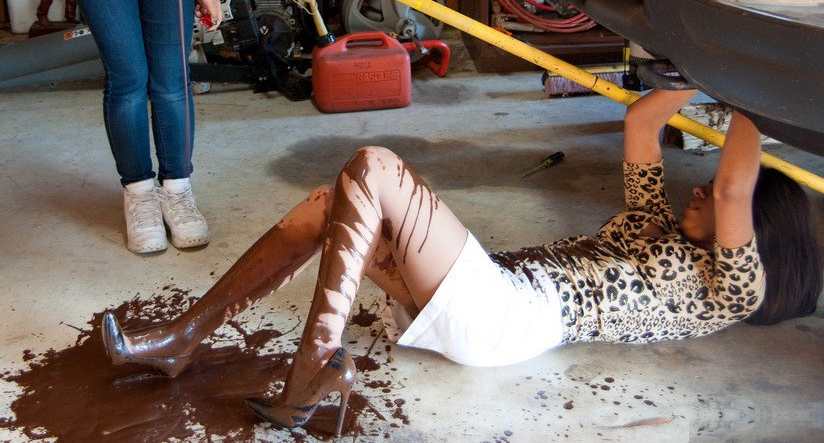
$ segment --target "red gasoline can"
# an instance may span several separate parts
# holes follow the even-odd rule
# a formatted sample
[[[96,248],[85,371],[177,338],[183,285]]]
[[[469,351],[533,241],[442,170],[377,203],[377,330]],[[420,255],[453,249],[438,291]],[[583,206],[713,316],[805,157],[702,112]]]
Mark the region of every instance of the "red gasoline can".
[[[312,81],[314,97],[317,107],[324,112],[343,112],[405,107],[411,102],[411,71],[409,54],[402,44],[395,39],[382,32],[358,32],[345,35],[328,46],[314,48],[312,64]]]

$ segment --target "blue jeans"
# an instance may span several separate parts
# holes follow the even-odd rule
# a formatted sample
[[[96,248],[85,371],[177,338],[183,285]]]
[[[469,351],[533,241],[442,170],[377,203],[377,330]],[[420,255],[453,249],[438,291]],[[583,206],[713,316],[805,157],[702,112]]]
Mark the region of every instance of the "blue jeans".
[[[105,127],[122,185],[156,177],[152,165],[150,138],[148,102],[151,102],[151,127],[159,168],[157,176],[160,180],[190,177],[193,168],[191,162],[194,132],[194,109],[190,84],[188,58],[191,47],[194,12],[194,0],[79,0],[82,14],[91,30],[101,54],[106,76],[103,106]]]

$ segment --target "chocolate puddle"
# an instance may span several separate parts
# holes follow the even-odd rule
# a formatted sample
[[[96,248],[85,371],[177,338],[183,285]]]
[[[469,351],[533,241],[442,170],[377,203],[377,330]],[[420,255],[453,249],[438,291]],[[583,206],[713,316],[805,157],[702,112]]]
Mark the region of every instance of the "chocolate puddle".
[[[225,345],[229,337],[211,336],[220,346],[205,342],[199,346],[187,368],[175,378],[160,376],[145,365],[112,366],[105,352],[100,329],[103,313],[96,313],[88,323],[89,329],[80,329],[75,345],[60,351],[49,350],[38,356],[31,350],[24,351],[23,358],[29,367],[16,373],[6,370],[0,378],[17,384],[23,392],[10,404],[15,417],[0,417],[0,427],[21,432],[31,439],[54,438],[58,441],[107,442],[155,442],[173,439],[210,440],[217,435],[221,441],[254,441],[255,427],[262,421],[243,403],[246,397],[272,396],[281,385],[288,370],[291,353],[257,354],[268,342],[282,335],[278,330],[264,329],[250,333],[236,320],[229,326],[243,336],[243,342]],[[137,328],[176,316],[194,302],[185,291],[173,289],[171,295],[156,295],[148,300],[132,299],[113,310],[125,329]],[[389,419],[369,402],[370,386],[366,385],[367,392],[351,392],[342,434],[352,436],[383,435],[387,428],[398,428],[396,423],[386,424]],[[336,397],[331,403],[324,402],[303,429],[262,431],[268,433],[281,433],[301,442],[309,436],[321,440],[332,440],[337,417],[338,405]],[[404,424],[410,422],[395,403],[392,416]],[[385,401],[387,381],[375,393]]]
[[[362,303],[359,303],[358,309],[358,313],[352,315],[350,319],[351,324],[352,323],[363,327],[367,327],[371,325],[379,319],[379,317],[376,313],[372,312],[372,309],[377,309],[377,305],[376,303],[371,306],[367,308],[364,308]]]

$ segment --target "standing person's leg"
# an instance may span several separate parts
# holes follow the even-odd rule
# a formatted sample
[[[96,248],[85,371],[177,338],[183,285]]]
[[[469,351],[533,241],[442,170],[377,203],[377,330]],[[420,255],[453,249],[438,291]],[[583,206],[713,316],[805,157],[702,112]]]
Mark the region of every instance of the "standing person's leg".
[[[91,30],[101,54],[106,76],[103,106],[105,127],[118,172],[124,185],[156,177],[152,168],[149,132],[148,101],[147,90],[148,72],[137,0],[81,0],[84,17]]]
[[[139,10],[137,0],[80,0],[85,19],[90,28],[100,51],[106,76],[103,101],[104,122],[109,143],[124,190],[124,209],[127,232],[127,248],[136,253],[154,252],[166,249],[166,235],[161,213],[160,203],[155,187],[150,145],[147,89],[148,71]]]
[[[259,415],[281,426],[293,427],[302,425],[311,415],[317,402],[331,390],[340,390],[342,394],[341,413],[354,377],[354,364],[346,352],[341,349],[341,336],[353,302],[363,276],[372,265],[374,254],[381,242],[385,242],[416,308],[421,309],[427,304],[462,250],[468,234],[467,230],[424,181],[395,154],[384,148],[369,147],[360,149],[343,169],[336,183],[334,200],[322,252],[318,279],[306,326],[286,381],[285,390],[273,406],[258,399],[251,399],[247,402]]]
[[[188,56],[191,50],[194,5],[193,0],[176,0],[161,2],[149,0],[140,0],[141,17],[144,31],[143,37],[148,63],[149,72],[148,89],[151,102],[152,127],[159,168],[158,173],[163,217],[170,229],[172,244],[179,249],[209,244],[210,237],[206,220],[198,210],[189,179],[192,169],[192,154],[195,122],[193,101],[189,78]]]
[[[139,0],[144,42],[148,64],[148,92],[151,103],[152,128],[159,166],[158,175],[159,180],[188,178],[192,171],[192,153],[194,133],[194,109],[189,79],[189,69],[188,56],[191,50],[192,32],[194,16],[194,0],[175,0],[159,2],[151,0]]]
[[[326,227],[332,200],[332,191],[330,187],[319,187],[310,194],[307,199],[297,205],[240,257],[230,269],[187,311],[171,322],[132,332],[121,330],[113,314],[107,312],[102,328],[107,352],[115,364],[130,362],[152,365],[167,375],[174,376],[183,370],[196,346],[218,327],[262,297],[286,284],[306,266],[319,251]]]

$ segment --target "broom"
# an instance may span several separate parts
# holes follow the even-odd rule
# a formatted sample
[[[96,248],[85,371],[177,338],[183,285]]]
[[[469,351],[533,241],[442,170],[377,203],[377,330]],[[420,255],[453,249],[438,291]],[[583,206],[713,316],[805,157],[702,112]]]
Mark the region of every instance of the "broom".
[[[637,76],[636,71],[638,64],[645,60],[654,59],[654,57],[633,42],[625,41],[622,58],[623,64],[583,67],[581,69],[611,83],[617,84],[630,91],[643,91],[647,89]],[[545,94],[548,98],[592,94],[593,90],[575,81],[569,79],[557,73],[545,69],[541,79]]]
[[[561,97],[592,94],[594,93],[591,89],[567,78],[555,73],[544,71],[541,78],[541,83],[547,98],[556,97]],[[596,66],[595,67],[581,68],[603,80],[617,84],[622,84],[626,87],[628,72],[623,67],[615,65]]]

